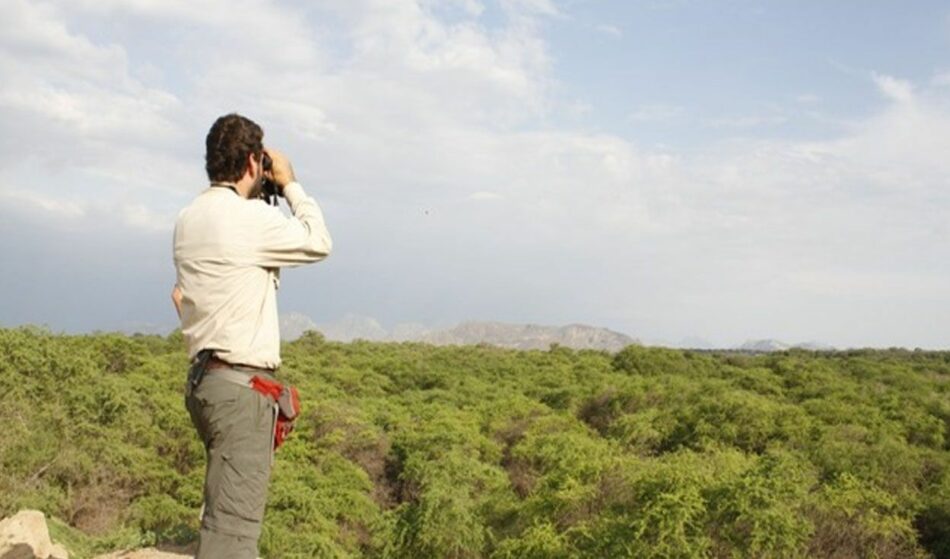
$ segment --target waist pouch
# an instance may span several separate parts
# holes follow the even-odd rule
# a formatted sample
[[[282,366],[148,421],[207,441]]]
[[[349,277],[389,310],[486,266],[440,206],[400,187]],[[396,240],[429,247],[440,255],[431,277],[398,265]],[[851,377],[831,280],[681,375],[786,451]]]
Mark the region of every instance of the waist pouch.
[[[285,384],[256,375],[250,379],[249,386],[253,389],[273,400],[277,406],[277,414],[274,437],[274,450],[282,444],[293,430],[295,421],[299,415],[301,409],[298,390],[295,386]]]

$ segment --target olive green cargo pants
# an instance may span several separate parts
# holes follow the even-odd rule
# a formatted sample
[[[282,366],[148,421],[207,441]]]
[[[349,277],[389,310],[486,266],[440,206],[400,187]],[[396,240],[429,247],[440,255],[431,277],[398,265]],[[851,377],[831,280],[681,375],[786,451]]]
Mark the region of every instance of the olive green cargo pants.
[[[216,370],[208,370],[193,394],[186,389],[185,403],[193,423],[206,448],[207,466],[204,487],[204,504],[196,559],[254,559],[258,556],[257,545],[261,530],[271,469],[274,422],[274,404],[270,399],[248,387],[242,386],[216,375]]]

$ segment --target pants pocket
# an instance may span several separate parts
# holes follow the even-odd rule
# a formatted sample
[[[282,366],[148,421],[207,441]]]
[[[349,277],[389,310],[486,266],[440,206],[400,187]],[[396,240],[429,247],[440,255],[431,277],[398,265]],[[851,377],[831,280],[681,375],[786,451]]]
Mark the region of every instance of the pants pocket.
[[[263,518],[267,494],[269,455],[262,456],[260,452],[240,452],[236,453],[223,453],[219,496],[217,509],[224,513],[251,522],[260,522]]]

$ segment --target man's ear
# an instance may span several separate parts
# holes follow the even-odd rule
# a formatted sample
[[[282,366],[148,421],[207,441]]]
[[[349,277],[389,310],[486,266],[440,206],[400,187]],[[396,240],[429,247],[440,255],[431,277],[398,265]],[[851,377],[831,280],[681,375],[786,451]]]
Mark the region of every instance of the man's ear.
[[[256,159],[255,161],[253,152],[250,152],[247,157],[245,169],[245,175],[252,178],[256,176],[255,173],[260,164]]]

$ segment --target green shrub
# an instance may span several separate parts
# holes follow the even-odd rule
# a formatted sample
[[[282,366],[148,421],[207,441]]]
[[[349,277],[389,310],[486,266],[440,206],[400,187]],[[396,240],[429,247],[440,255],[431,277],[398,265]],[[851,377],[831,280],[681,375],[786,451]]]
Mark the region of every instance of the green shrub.
[[[313,331],[283,347],[282,378],[299,386],[305,409],[294,434],[276,456],[260,548],[263,557],[413,558],[772,557],[940,557],[950,555],[950,353],[905,351],[783,352],[765,355],[691,352],[631,345],[616,353],[555,347],[527,352],[481,345],[440,347],[419,343],[332,342]],[[66,542],[77,559],[126,547],[194,540],[202,496],[205,455],[183,406],[182,389],[187,363],[181,336],[59,335],[40,328],[0,329],[0,515],[37,507],[49,515],[54,538]]]

